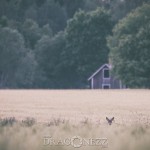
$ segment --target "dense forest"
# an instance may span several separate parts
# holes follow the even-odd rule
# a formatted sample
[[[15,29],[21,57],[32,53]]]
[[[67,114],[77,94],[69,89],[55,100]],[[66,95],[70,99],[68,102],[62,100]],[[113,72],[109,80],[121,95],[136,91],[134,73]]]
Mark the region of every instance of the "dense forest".
[[[134,88],[150,88],[150,3],[149,5],[150,0],[0,0],[0,88],[43,88],[56,89],[85,88],[89,88],[87,78],[102,64],[110,62],[113,64],[113,73],[119,78],[129,87]]]

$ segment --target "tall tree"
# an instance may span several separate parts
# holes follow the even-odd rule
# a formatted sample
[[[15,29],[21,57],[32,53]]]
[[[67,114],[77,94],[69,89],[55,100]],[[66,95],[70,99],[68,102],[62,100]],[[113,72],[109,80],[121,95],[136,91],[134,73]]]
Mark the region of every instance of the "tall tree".
[[[55,34],[60,31],[64,29],[66,25],[67,17],[66,11],[58,4],[53,1],[55,0],[46,0],[46,1],[42,6],[37,9],[37,20],[36,20],[39,25],[40,26],[44,26],[45,24],[49,24],[54,34]]]
[[[30,19],[29,19],[25,20],[25,21],[22,27],[21,32],[24,36],[26,47],[31,48],[33,49],[37,41],[40,39],[41,35],[41,30],[36,22]]]
[[[63,52],[65,45],[65,39],[64,32],[59,32],[59,33],[52,38],[51,38],[48,36],[44,36],[40,39],[36,45],[35,51],[36,55],[36,59],[38,63],[40,72],[42,73],[44,80],[41,80],[40,86],[43,88],[58,88],[65,87],[63,83],[62,84],[62,80],[66,80],[62,77],[63,75],[64,70],[62,70],[62,68],[61,63],[62,65],[61,53]]]
[[[15,73],[15,76],[13,80],[15,84],[16,87],[19,88],[37,88],[37,84],[38,80],[36,80],[39,75],[39,73],[35,71],[37,71],[37,63],[35,59],[33,51],[29,50],[26,50],[26,51],[25,55],[21,57],[20,63],[18,65],[17,69]]]
[[[108,43],[110,50],[110,58],[114,67],[113,70],[116,76],[121,79],[127,85],[133,88],[140,87],[150,88],[150,35],[150,4],[145,4],[131,13],[125,18],[118,23],[113,30],[113,36],[109,37],[108,39]]]
[[[67,47],[64,56],[65,64],[69,69],[69,73],[66,75],[74,77],[74,79],[72,79],[72,84],[74,84],[79,87],[85,86],[87,77],[96,69],[101,65],[108,62],[108,55],[109,51],[107,46],[106,43],[106,38],[110,33],[111,35],[112,26],[113,24],[109,13],[103,9],[102,8],[98,8],[97,10],[87,13],[83,11],[79,11],[79,12],[75,14],[73,18],[69,20],[67,25],[66,32]]]
[[[13,30],[9,28],[1,28],[0,26],[0,87],[9,87],[14,86],[14,82],[13,80],[15,76],[15,73],[17,69],[19,64],[20,64],[22,56],[25,54],[24,41],[22,35],[15,30]]]

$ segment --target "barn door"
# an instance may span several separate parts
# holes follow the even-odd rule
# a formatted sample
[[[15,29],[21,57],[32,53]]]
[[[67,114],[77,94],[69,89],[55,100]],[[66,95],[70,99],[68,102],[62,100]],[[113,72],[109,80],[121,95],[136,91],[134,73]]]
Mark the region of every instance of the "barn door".
[[[110,89],[110,84],[103,84],[102,87],[104,89]]]

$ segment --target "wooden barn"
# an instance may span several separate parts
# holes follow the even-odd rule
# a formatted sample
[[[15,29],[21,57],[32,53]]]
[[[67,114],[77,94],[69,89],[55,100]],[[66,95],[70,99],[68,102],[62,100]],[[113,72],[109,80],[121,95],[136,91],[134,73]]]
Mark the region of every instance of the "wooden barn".
[[[126,87],[124,85],[123,87],[121,80],[115,78],[114,76],[110,75],[111,65],[107,64],[104,64],[89,77],[88,81],[90,81],[90,85],[91,89],[121,89]]]

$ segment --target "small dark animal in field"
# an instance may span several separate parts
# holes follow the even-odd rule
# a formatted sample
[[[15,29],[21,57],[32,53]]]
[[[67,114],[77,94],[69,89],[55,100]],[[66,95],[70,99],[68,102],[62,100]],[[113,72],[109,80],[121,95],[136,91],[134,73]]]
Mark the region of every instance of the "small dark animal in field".
[[[106,119],[109,125],[111,125],[114,120],[114,118],[113,116],[110,120],[107,116]]]

